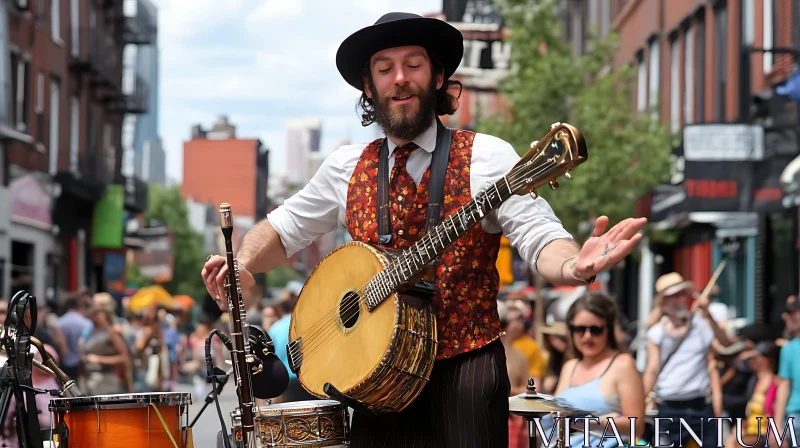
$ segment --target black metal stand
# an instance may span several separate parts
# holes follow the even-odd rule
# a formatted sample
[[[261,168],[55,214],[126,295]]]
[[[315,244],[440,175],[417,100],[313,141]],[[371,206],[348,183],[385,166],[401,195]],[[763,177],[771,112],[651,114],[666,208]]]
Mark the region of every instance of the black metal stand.
[[[12,394],[15,399],[15,426],[20,448],[39,448],[43,447],[41,428],[38,421],[38,411],[34,394],[49,392],[33,388],[32,381],[32,355],[30,351],[30,338],[36,327],[36,316],[37,312],[36,299],[25,291],[19,291],[9,302],[7,315],[4,325],[4,331],[0,343],[8,355],[7,363],[0,369],[0,427],[3,427],[7,416]],[[26,321],[27,316],[31,320],[29,325]]]
[[[214,402],[215,396],[220,394],[224,386],[227,382],[230,376],[224,373],[220,368],[215,368],[215,374],[216,379],[213,383],[212,389],[207,395],[204,401],[204,404],[198,413],[188,427],[192,428],[207,407]]]

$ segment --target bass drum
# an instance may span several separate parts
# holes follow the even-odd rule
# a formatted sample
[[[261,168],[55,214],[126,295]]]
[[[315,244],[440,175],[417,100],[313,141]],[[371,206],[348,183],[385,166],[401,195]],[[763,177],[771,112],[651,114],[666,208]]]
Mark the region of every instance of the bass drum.
[[[349,447],[349,412],[339,402],[331,400],[310,400],[308,401],[289,402],[261,407],[258,407],[254,417],[255,434],[258,448],[284,447],[288,448],[333,447]],[[241,443],[241,422],[239,409],[232,414],[233,426],[233,437],[236,443]]]
[[[85,397],[52,399],[49,407],[51,414],[51,446],[62,448],[113,448],[126,447],[159,448],[185,448],[193,446],[186,429],[188,425],[188,408],[191,403],[191,393],[143,393],[137,394],[108,395]]]

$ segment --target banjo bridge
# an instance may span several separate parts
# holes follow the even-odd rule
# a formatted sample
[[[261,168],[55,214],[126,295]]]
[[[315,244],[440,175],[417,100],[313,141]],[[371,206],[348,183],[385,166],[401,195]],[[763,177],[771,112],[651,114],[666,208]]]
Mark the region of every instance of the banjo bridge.
[[[297,375],[301,366],[303,358],[302,336],[293,341],[290,341],[287,345],[287,355],[289,367],[294,374]]]

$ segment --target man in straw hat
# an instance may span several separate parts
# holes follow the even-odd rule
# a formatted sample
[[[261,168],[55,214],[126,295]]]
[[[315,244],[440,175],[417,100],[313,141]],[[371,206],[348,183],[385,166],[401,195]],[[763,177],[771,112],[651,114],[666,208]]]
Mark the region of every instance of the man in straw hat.
[[[366,126],[376,122],[388,137],[365,144],[343,146],[328,157],[308,185],[248,232],[237,254],[243,289],[253,285],[252,274],[271,270],[316,239],[344,224],[353,240],[398,249],[410,247],[425,232],[428,205],[446,218],[471,201],[478,193],[501,180],[521,160],[512,146],[496,137],[465,130],[445,128],[437,116],[451,115],[457,110],[460,83],[450,80],[463,56],[464,46],[462,33],[444,21],[407,13],[391,12],[345,39],[337,52],[336,65],[344,80],[360,93],[361,122]],[[614,266],[635,248],[646,219],[627,219],[607,231],[608,217],[599,217],[591,238],[579,248],[543,199],[514,195],[492,209],[480,209],[481,224],[467,229],[457,243],[443,252],[436,274],[436,305],[439,345],[431,379],[417,400],[391,425],[358,413],[353,417],[352,446],[390,446],[483,447],[508,445],[508,378],[503,347],[499,339],[502,333],[495,300],[499,287],[496,262],[501,236],[505,235],[534,271],[556,286],[589,284],[595,275]],[[201,272],[209,292],[224,309],[227,305],[222,283],[227,271],[221,256],[210,257]],[[433,167],[444,168],[445,179],[435,191],[429,188],[435,179]],[[384,196],[378,198],[379,172],[387,189]],[[428,203],[429,195],[441,193],[442,203]],[[435,158],[436,154],[448,154],[447,158]],[[445,165],[431,163],[441,159]]]
[[[694,292],[694,282],[686,281],[677,271],[660,276],[656,282],[656,303],[662,317],[647,332],[648,347],[646,367],[643,378],[645,393],[651,406],[657,404],[659,418],[673,418],[673,423],[669,425],[669,439],[677,446],[687,444],[688,431],[680,431],[678,417],[686,418],[695,433],[703,437],[703,446],[714,446],[716,433],[710,425],[701,429],[701,418],[720,417],[722,412],[722,397],[719,376],[711,347],[715,338],[725,347],[731,344],[726,334],[716,323],[708,311],[707,304],[701,304],[698,308],[700,314],[691,312],[691,302]]]

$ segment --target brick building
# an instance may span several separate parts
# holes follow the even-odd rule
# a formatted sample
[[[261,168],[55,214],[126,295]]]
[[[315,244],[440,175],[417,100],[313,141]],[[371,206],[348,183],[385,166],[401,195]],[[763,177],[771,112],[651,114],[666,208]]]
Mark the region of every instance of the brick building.
[[[0,79],[3,83],[0,142],[3,152],[1,183],[8,192],[10,219],[5,226],[0,218],[0,246],[11,246],[0,250],[0,298],[20,289],[28,289],[36,295],[53,300],[60,291],[86,286],[92,291],[107,290],[104,277],[108,267],[108,254],[122,251],[122,207],[133,213],[143,210],[144,183],[133,181],[141,189],[123,193],[125,180],[121,175],[121,126],[125,114],[144,113],[147,109],[147,86],[138,78],[130,79],[130,88],[123,87],[122,51],[125,45],[147,45],[152,39],[154,26],[147,17],[124,15],[122,0],[103,1],[81,0],[60,1],[38,0],[4,1],[2,60]],[[111,229],[108,220],[95,221],[96,206],[108,193],[119,199],[108,202],[120,210]],[[108,231],[117,236],[108,240]]]
[[[637,311],[636,295],[642,296],[638,281],[650,284],[655,276],[676,269],[702,289],[722,259],[729,261],[718,282],[732,314],[748,321],[779,321],[780,303],[797,289],[797,211],[781,206],[779,175],[798,153],[796,104],[790,98],[776,94],[776,86],[787,79],[792,70],[793,56],[784,52],[765,52],[761,49],[799,48],[797,29],[800,2],[793,0],[562,0],[565,36],[571,40],[577,53],[583,52],[589,29],[618,33],[620,47],[611,69],[632,63],[638,73],[630,107],[639,112],[652,114],[670,129],[679,143],[673,148],[653,148],[674,153],[671,180],[638,203],[639,212],[657,227],[679,231],[678,242],[669,246],[651,245],[656,265],[639,267],[635,261],[627,263],[627,284],[615,288],[631,314]]]
[[[226,116],[221,116],[208,131],[197,124],[192,128],[191,139],[184,143],[181,195],[190,203],[190,213],[199,216],[193,224],[196,230],[201,230],[206,236],[207,250],[214,254],[224,250],[219,229],[219,205],[225,201],[231,205],[234,222],[233,244],[235,251],[246,233],[254,224],[266,216],[270,203],[268,195],[269,167],[269,150],[260,140],[236,138],[236,125],[229,123]],[[257,284],[266,286],[266,275],[256,275]]]

